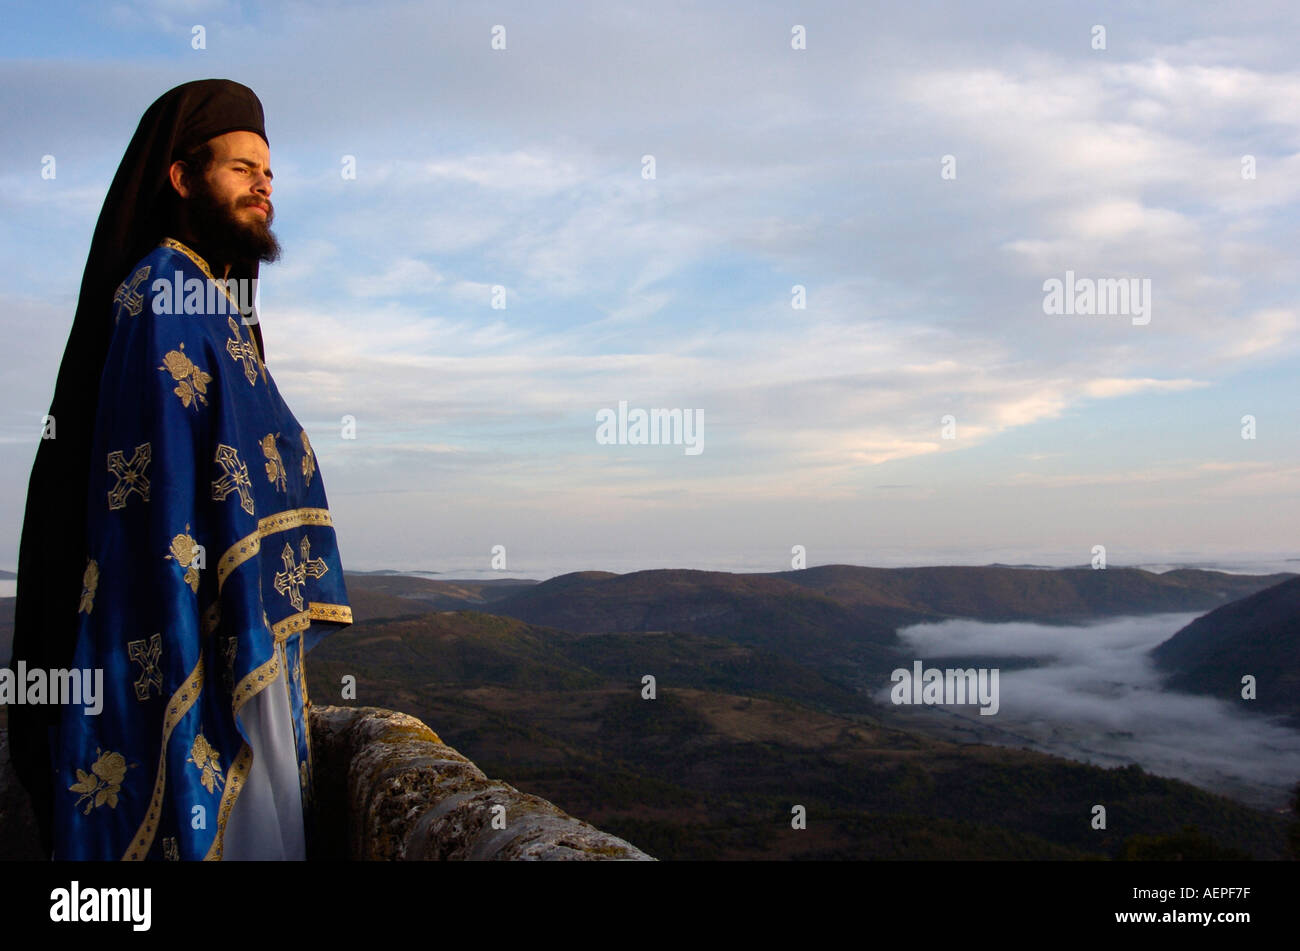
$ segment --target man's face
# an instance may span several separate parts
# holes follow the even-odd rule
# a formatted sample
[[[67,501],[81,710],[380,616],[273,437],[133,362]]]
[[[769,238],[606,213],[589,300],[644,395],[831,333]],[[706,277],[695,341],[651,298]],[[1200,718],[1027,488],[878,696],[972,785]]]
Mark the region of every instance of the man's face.
[[[259,134],[247,131],[234,131],[212,138],[208,143],[213,151],[213,160],[202,175],[188,174],[185,180],[190,223],[205,250],[224,263],[239,259],[273,261],[279,258],[280,246],[270,228],[275,213],[270,199],[272,174],[269,165],[269,148]]]

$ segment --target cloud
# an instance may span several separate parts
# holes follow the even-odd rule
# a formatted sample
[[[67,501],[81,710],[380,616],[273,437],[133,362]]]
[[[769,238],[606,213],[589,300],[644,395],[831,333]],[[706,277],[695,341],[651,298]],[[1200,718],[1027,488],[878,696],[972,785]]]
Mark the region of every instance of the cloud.
[[[1187,379],[1165,380],[1145,378],[1141,379],[1104,378],[1088,381],[1084,386],[1084,391],[1090,396],[1101,398],[1113,398],[1127,396],[1146,391],[1165,392],[1176,392],[1188,389],[1201,388],[1209,385],[1208,381]]]
[[[488,22],[451,4],[167,5],[152,2],[89,17],[93,30],[55,32],[39,18],[14,29],[46,52],[0,62],[0,110],[9,116],[0,249],[33,290],[3,318],[21,330],[0,437],[17,440],[48,401],[98,204],[140,113],[161,91],[215,62],[261,94],[271,127],[283,261],[263,271],[262,314],[271,368],[295,413],[329,428],[353,412],[377,445],[403,446],[366,470],[390,487],[419,485],[422,465],[458,467],[460,512],[488,480],[503,492],[565,500],[547,516],[585,520],[584,498],[678,498],[675,525],[701,520],[688,506],[707,499],[706,521],[725,532],[730,498],[778,508],[834,500],[841,533],[877,518],[863,487],[904,484],[894,515],[937,536],[949,530],[933,500],[983,514],[982,539],[1022,522],[1015,506],[990,504],[977,487],[1128,486],[1127,506],[1196,505],[1226,489],[1195,464],[1220,457],[1207,427],[1185,450],[1192,478],[1140,479],[1109,417],[1134,398],[1162,432],[1181,423],[1170,395],[1203,392],[1265,410],[1279,399],[1259,367],[1294,369],[1296,279],[1290,238],[1300,186],[1294,29],[1284,11],[1141,10],[1109,51],[1092,51],[1073,14],[1015,2],[996,23],[968,4],[872,11],[848,3],[806,12],[810,48],[791,50],[789,16],[776,9],[672,3],[652,14],[628,4],[501,7],[509,48],[493,51]],[[703,408],[707,449],[698,459],[595,447],[593,413],[622,399],[644,406]],[[1064,274],[1151,278],[1152,322],[1049,319],[1042,311],[1042,282]],[[1085,529],[1097,514],[1080,504],[1017,528],[1024,544]],[[1279,492],[1296,458],[1288,446],[1271,477],[1253,472],[1247,485]],[[1203,530],[1219,540],[1254,532],[1226,514]],[[190,22],[208,25],[208,51],[188,48]],[[60,178],[42,182],[37,159],[56,153]],[[958,439],[942,439],[939,420],[955,416]],[[957,179],[941,178],[941,157],[956,157]],[[342,155],[356,157],[357,178],[340,175]],[[1244,154],[1256,157],[1257,177],[1241,177]],[[642,156],[655,156],[656,177],[642,177]],[[806,290],[807,307],[791,307],[793,286]],[[21,496],[17,466],[4,487]],[[1073,442],[1051,440],[1072,424]]]

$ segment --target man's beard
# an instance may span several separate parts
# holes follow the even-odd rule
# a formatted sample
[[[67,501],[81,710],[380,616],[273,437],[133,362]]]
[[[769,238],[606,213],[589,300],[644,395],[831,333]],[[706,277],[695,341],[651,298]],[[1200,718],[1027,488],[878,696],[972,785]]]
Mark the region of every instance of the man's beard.
[[[206,257],[214,263],[230,264],[236,261],[258,261],[273,262],[279,259],[282,248],[270,228],[275,213],[269,200],[246,195],[241,197],[235,206],[223,204],[212,191],[207,181],[201,175],[194,184],[192,196],[187,203],[189,224]],[[248,222],[236,217],[236,211],[259,202],[266,205],[268,213],[264,221]]]

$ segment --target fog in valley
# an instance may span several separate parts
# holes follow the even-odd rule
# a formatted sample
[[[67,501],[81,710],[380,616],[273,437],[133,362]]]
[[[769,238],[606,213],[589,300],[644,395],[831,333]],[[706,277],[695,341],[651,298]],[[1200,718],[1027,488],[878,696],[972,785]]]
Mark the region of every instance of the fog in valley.
[[[958,716],[980,741],[1005,745],[1024,746],[1103,766],[1137,763],[1150,773],[1177,778],[1260,807],[1279,808],[1300,778],[1300,732],[1282,726],[1276,719],[1242,710],[1245,700],[1165,692],[1148,652],[1200,615],[1194,612],[1114,618],[1078,626],[957,620],[901,628],[898,635],[926,667],[960,666],[943,657],[961,658],[961,666],[1002,667],[999,676],[1000,708],[995,716],[981,716],[976,706],[936,708],[936,715]],[[1015,658],[1032,658],[1041,666],[1010,669]],[[890,703],[889,683],[875,694],[881,702]]]

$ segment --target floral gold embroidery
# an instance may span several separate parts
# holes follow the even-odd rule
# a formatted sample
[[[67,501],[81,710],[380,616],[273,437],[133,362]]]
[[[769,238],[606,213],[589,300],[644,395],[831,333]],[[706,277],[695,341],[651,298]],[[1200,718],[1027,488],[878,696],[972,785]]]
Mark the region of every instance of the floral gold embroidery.
[[[149,699],[152,687],[157,687],[160,696],[162,691],[162,677],[160,667],[162,644],[161,633],[156,633],[147,640],[143,639],[128,642],[128,658],[141,665],[141,674],[133,684],[138,700],[143,701]]]
[[[312,448],[305,430],[301,430],[300,435],[303,446],[304,454],[301,462],[302,472],[305,480],[305,484],[309,486],[316,467]]]
[[[239,458],[237,448],[219,443],[214,460],[224,470],[225,476],[212,482],[214,500],[219,501],[223,500],[233,492],[238,492],[241,506],[250,515],[254,514],[254,504],[246,464]]]
[[[164,365],[157,368],[169,372],[174,380],[179,382],[173,391],[177,394],[185,407],[189,408],[192,404],[197,411],[199,402],[207,406],[206,387],[213,377],[196,365],[184,352],[184,343],[182,342],[179,350],[173,350],[164,355]]]
[[[83,815],[88,815],[92,809],[107,803],[111,809],[115,809],[117,804],[122,782],[128,769],[139,764],[127,764],[125,757],[121,754],[96,748],[97,760],[91,767],[90,773],[76,769],[77,782],[69,787],[69,791],[80,793],[76,806],[86,803]]]
[[[268,434],[260,440],[262,450],[267,460],[265,467],[268,479],[273,484],[278,484],[277,488],[281,491],[285,491],[287,487],[287,473],[280,454],[276,445],[276,439],[280,433]]]
[[[187,762],[192,763],[200,770],[202,784],[210,793],[214,792],[217,784],[224,782],[219,761],[219,755],[203,736],[200,732],[195,739]]]
[[[145,472],[151,459],[151,442],[145,442],[135,447],[130,463],[125,460],[122,450],[117,450],[107,454],[107,470],[118,478],[114,487],[108,491],[108,508],[113,510],[124,508],[131,493],[136,492],[145,502],[149,501],[150,484]]]
[[[97,563],[94,559],[90,559],[83,575],[83,587],[80,600],[79,612],[91,613],[93,608],[93,601],[99,578],[99,572]]]
[[[183,580],[197,593],[199,585],[198,564],[202,548],[188,533],[190,526],[186,523],[186,533],[177,534],[173,537],[170,547],[170,553],[164,557],[176,561],[180,566],[186,569]]]

